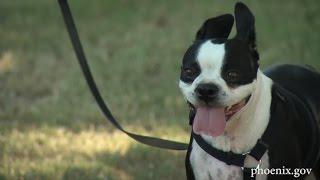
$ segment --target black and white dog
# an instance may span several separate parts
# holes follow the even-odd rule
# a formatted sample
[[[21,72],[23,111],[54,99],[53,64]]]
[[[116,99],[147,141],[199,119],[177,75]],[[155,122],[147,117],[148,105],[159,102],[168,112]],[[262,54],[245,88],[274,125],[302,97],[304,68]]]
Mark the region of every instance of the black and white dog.
[[[196,39],[186,52],[183,59],[179,87],[191,107],[192,133],[186,160],[187,179],[206,180],[216,179],[221,180],[244,179],[244,169],[258,166],[262,169],[282,168],[312,168],[313,178],[320,178],[320,135],[319,131],[320,113],[320,74],[311,68],[292,65],[282,65],[273,67],[263,72],[259,68],[259,55],[256,48],[255,23],[254,16],[244,3],[236,3],[235,8],[236,36],[231,39],[227,39],[232,28],[234,19],[231,13],[212,18],[207,20],[196,34]],[[296,179],[291,175],[273,175],[257,174],[256,179]],[[249,154],[261,140],[266,148],[258,159]],[[243,165],[234,165],[233,161],[227,162],[229,156],[233,157],[238,155],[245,157]],[[208,144],[201,146],[194,136],[198,136]],[[211,147],[218,158],[208,152]],[[298,179],[306,178],[302,175]]]

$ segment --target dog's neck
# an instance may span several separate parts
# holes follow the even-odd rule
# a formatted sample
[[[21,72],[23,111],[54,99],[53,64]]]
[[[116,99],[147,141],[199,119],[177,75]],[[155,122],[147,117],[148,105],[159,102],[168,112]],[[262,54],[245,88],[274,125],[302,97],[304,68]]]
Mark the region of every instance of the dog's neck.
[[[267,126],[269,121],[271,100],[271,96],[272,80],[264,75],[259,69],[257,73],[257,78],[252,84],[252,93],[250,98],[246,105],[238,112],[231,117],[228,121],[224,134],[217,137],[213,137],[205,135],[201,135],[206,141],[214,147],[221,150],[226,151],[231,151],[235,153],[245,153],[251,150],[256,143],[258,139],[262,136]]]

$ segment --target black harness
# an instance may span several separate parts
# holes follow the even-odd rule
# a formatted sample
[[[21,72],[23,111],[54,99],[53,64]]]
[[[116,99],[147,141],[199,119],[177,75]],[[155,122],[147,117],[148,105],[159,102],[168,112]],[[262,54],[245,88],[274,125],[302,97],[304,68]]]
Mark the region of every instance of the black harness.
[[[201,136],[196,134],[192,132],[192,136],[197,143],[205,152],[209,154],[213,157],[221,161],[226,163],[228,165],[232,165],[240,167],[243,171],[243,179],[246,180],[251,180],[255,179],[255,175],[254,174],[251,178],[251,169],[254,169],[258,167],[244,167],[244,162],[246,157],[249,155],[259,162],[258,164],[260,165],[260,162],[262,157],[266,152],[268,150],[268,146],[260,140],[259,139],[257,143],[250,152],[243,154],[237,154],[230,151],[228,152],[223,151],[215,148],[207,143]]]
[[[213,157],[227,164],[228,165],[232,165],[237,166],[241,168],[243,172],[243,179],[246,180],[254,180],[256,176],[255,173],[252,177],[251,174],[251,169],[254,169],[258,167],[245,167],[244,164],[245,160],[248,155],[253,157],[257,162],[258,160],[258,165],[260,165],[261,160],[262,156],[266,153],[268,149],[268,145],[264,143],[261,139],[258,140],[256,144],[251,150],[252,151],[242,154],[237,154],[230,151],[228,152],[223,151],[216,148],[215,148],[206,142],[201,136],[197,134],[192,131],[191,137],[192,135],[192,137],[201,148],[202,149],[207,153]],[[193,105],[189,104],[190,105],[189,124],[192,126],[195,115],[195,109],[191,106]]]

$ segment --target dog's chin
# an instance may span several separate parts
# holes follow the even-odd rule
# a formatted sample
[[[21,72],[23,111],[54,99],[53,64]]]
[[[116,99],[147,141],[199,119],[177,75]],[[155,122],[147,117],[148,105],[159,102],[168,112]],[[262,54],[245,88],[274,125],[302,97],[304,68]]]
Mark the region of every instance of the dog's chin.
[[[233,116],[238,112],[246,105],[248,98],[245,98],[240,101],[236,103],[229,106],[222,105],[218,103],[212,102],[199,102],[195,104],[197,105],[190,104],[192,108],[194,108],[196,113],[195,116],[193,126],[193,131],[198,134],[203,134],[208,135],[213,137],[220,136],[224,131],[226,124],[231,118]]]

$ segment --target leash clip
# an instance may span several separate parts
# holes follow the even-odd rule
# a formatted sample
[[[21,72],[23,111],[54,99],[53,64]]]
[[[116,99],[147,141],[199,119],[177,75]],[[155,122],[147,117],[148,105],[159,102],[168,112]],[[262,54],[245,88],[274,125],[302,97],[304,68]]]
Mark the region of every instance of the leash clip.
[[[244,171],[248,171],[252,169],[256,169],[260,167],[262,161],[260,160],[258,160],[258,163],[256,167],[246,167],[242,166],[241,169]]]

